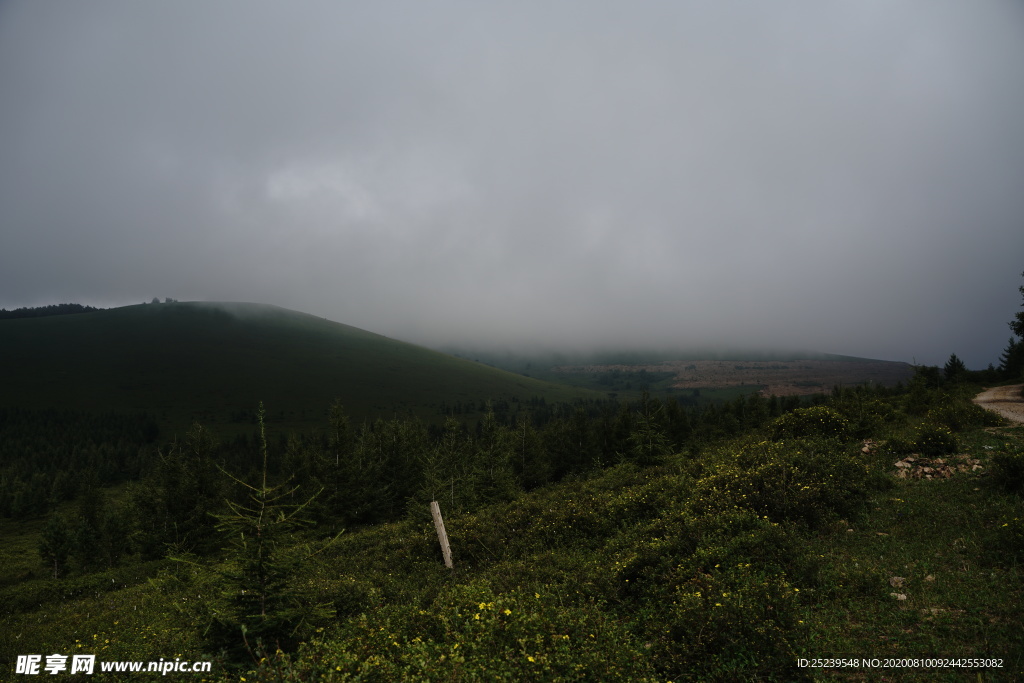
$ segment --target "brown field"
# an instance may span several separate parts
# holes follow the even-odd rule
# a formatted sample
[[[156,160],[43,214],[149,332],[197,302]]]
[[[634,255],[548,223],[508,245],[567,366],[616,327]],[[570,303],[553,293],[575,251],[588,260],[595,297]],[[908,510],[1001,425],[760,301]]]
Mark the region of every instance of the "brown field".
[[[676,375],[671,387],[681,389],[714,388],[759,385],[763,395],[805,395],[831,391],[835,385],[846,386],[867,383],[889,385],[907,381],[913,374],[913,366],[900,362],[865,360],[859,361],[805,359],[788,361],[734,361],[712,360],[694,361],[688,360],[659,362],[655,364],[562,366],[553,369],[559,372],[588,373],[619,371],[636,372],[642,370],[661,373],[670,372]]]

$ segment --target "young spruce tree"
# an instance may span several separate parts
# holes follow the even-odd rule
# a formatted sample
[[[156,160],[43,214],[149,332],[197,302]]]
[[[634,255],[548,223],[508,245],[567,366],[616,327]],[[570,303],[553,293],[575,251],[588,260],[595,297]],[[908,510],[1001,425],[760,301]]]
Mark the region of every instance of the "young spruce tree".
[[[215,516],[228,544],[225,560],[212,568],[217,589],[210,607],[212,619],[207,635],[214,645],[238,654],[261,643],[265,647],[275,646],[287,649],[297,644],[307,627],[331,617],[331,609],[297,586],[296,574],[302,562],[313,554],[298,542],[294,533],[308,524],[302,513],[319,493],[300,504],[286,504],[298,487],[288,487],[288,481],[272,486],[268,481],[268,459],[264,420],[264,409],[261,402],[258,414],[262,463],[261,479],[253,485],[225,471],[226,475],[245,491],[241,500],[227,501],[228,513]]]
[[[62,578],[66,571],[69,557],[73,549],[73,538],[67,522],[62,516],[55,512],[51,514],[43,531],[39,547],[40,556],[52,572],[53,579]]]

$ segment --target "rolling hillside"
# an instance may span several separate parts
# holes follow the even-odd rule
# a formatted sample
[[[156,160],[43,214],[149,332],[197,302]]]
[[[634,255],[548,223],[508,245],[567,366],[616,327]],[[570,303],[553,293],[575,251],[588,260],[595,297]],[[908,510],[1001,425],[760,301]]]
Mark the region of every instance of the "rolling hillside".
[[[691,396],[695,394],[707,399],[732,399],[738,395],[758,392],[764,395],[805,395],[830,392],[834,386],[853,386],[863,384],[890,386],[909,381],[914,372],[913,366],[903,362],[879,360],[801,350],[792,351],[745,349],[682,348],[665,350],[521,354],[451,349],[452,355],[481,361],[491,366],[547,381],[606,392],[624,399],[637,399],[643,390],[662,395]]]
[[[331,401],[339,398],[354,419],[413,414],[425,417],[440,415],[446,406],[501,399],[526,401],[535,396],[556,401],[601,394],[552,384],[503,371],[306,314],[261,304],[192,302],[136,305],[84,314],[0,321],[0,355],[5,363],[4,381],[0,385],[0,405],[34,408],[66,408],[96,410],[145,410],[155,412],[164,426],[179,429],[194,419],[223,430],[234,424],[245,424],[260,400],[265,403],[270,421],[283,425],[321,424]]]

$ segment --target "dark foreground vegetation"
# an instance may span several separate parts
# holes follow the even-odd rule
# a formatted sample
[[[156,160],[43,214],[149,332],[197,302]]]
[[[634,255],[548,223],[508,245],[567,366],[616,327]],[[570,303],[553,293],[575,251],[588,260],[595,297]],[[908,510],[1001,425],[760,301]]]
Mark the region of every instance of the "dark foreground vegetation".
[[[979,387],[955,366],[921,370],[907,387],[852,387],[807,401],[749,398],[703,408],[647,398],[630,404],[539,405],[513,419],[508,406],[492,405],[479,421],[431,427],[411,419],[352,424],[336,404],[323,430],[266,441],[260,420],[253,434],[222,443],[198,424],[181,440],[157,447],[143,417],[97,421],[95,445],[75,435],[95,465],[57,486],[58,475],[78,459],[60,460],[60,434],[90,431],[75,415],[4,412],[4,433],[20,433],[23,447],[44,433],[58,455],[15,461],[2,475],[26,498],[48,481],[47,515],[37,516],[39,503],[5,503],[3,527],[0,660],[9,673],[18,654],[96,654],[98,660],[213,659],[212,680],[284,681],[401,680],[866,680],[978,680],[1010,680],[1024,675],[1020,606],[1024,597],[1024,433],[968,402]],[[991,658],[1003,667],[802,669],[799,660],[825,658]],[[427,507],[430,500],[440,501],[454,554],[454,569],[445,569]]]

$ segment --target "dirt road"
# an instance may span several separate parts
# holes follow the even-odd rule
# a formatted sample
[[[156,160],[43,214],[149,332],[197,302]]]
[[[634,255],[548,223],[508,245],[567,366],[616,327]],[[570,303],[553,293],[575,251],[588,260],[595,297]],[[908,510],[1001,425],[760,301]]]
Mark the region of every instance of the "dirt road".
[[[995,387],[986,390],[974,398],[973,402],[985,408],[996,412],[1010,420],[1020,423],[1024,423],[1024,399],[1021,394],[1024,385],[1017,385]]]

